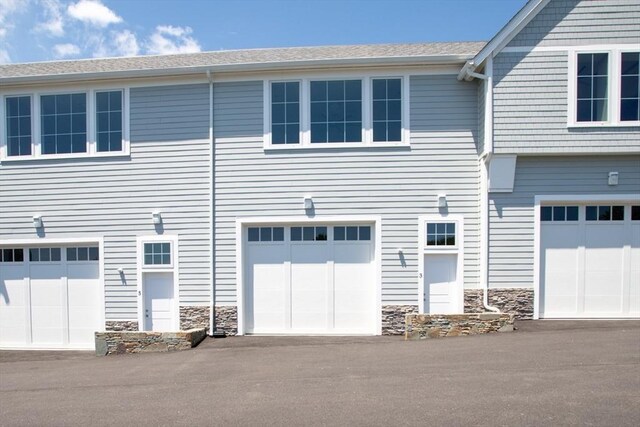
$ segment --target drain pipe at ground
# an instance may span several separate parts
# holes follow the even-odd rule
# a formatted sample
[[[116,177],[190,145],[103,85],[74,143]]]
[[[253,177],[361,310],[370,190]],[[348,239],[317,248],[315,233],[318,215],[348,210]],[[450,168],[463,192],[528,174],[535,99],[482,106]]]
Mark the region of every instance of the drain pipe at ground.
[[[496,307],[489,305],[488,298],[489,261],[488,257],[489,251],[489,208],[488,185],[488,163],[490,159],[490,153],[485,153],[480,159],[481,197],[480,204],[481,210],[480,215],[481,231],[480,229],[481,239],[481,248],[480,252],[481,256],[480,265],[480,277],[483,293],[483,303],[484,309],[500,314],[500,310]]]

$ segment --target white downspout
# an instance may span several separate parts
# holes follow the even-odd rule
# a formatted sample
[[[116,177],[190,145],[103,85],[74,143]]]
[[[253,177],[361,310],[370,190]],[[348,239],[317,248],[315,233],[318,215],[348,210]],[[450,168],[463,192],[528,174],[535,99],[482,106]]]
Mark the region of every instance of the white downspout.
[[[481,245],[480,252],[481,257],[480,264],[480,279],[483,291],[483,305],[486,310],[498,313],[501,311],[496,307],[489,305],[488,298],[489,270],[489,251],[490,247],[489,236],[489,164],[493,150],[493,64],[492,57],[488,56],[485,67],[484,92],[484,145],[483,152],[480,157],[480,177],[481,181],[480,190],[480,241]]]
[[[214,152],[213,119],[213,77],[211,71],[207,70],[206,74],[209,82],[209,132],[210,154],[210,162],[209,166],[210,172],[210,233],[211,243],[210,247],[211,253],[211,258],[209,263],[211,283],[210,296],[210,318],[209,335],[213,336],[215,328],[215,317],[214,313],[215,301],[215,266],[215,218],[214,214],[215,210],[214,181]]]

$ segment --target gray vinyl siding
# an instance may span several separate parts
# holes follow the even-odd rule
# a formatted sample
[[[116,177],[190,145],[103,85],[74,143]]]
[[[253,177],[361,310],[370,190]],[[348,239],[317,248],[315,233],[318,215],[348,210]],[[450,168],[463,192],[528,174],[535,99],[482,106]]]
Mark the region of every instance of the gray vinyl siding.
[[[208,103],[204,107],[204,113],[171,107],[171,100],[181,99],[186,103],[193,97],[193,104],[201,107],[202,91],[208,100],[208,86],[191,86],[157,87],[131,90],[131,157],[95,158],[4,163],[0,167],[0,239],[37,238],[31,219],[35,213],[42,214],[46,238],[60,238],[104,236],[106,320],[133,320],[137,318],[136,237],[158,235],[150,217],[154,210],[162,213],[164,235],[179,235],[180,272],[179,277],[180,301],[182,305],[207,305],[210,300],[210,171],[209,167],[210,147],[208,139],[188,140],[184,135],[201,137],[200,129],[209,124]],[[171,118],[165,114],[164,123],[150,119],[149,111],[165,111],[172,108]],[[169,137],[170,130],[185,122],[198,131],[194,133],[174,131]],[[125,284],[120,279],[117,268],[124,268]],[[164,126],[165,132],[157,131]]]
[[[511,47],[522,46],[556,46],[633,43],[640,43],[640,3],[636,0],[551,0],[530,23],[511,40],[507,46]]]
[[[534,196],[539,195],[561,194],[570,195],[638,194],[640,190],[640,156],[572,157],[519,157],[517,161],[514,191],[508,194],[490,194],[490,240],[489,263],[489,284],[491,288],[514,287],[533,287],[534,235]],[[610,186],[606,183],[609,171],[619,171],[619,186]]]
[[[568,53],[564,51],[545,52],[513,53],[501,52],[494,60],[494,148],[496,153],[541,154],[602,153],[619,153],[640,152],[640,127],[611,127],[571,128],[567,127],[568,105],[567,83],[568,79]]]
[[[380,215],[382,219],[382,304],[417,304],[418,296],[417,273],[418,215],[437,214],[436,195],[440,192],[447,192],[451,214],[465,215],[465,286],[476,287],[478,282],[478,188],[479,184],[476,140],[477,128],[477,85],[457,81],[455,76],[411,76],[411,148],[334,150],[326,149],[275,151],[265,152],[263,146],[263,82],[215,83],[214,88],[215,171],[215,222],[216,254],[215,259],[216,305],[236,304],[236,237],[235,222],[238,217],[289,216],[304,217],[303,195],[313,195],[316,217],[331,215]],[[399,256],[398,247],[403,249],[404,259]]]

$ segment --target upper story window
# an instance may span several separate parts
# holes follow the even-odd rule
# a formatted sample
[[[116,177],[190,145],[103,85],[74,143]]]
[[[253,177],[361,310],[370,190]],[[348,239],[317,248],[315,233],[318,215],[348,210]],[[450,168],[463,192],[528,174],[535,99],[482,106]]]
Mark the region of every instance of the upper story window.
[[[96,92],[96,112],[97,152],[105,152],[122,151],[122,144],[123,136],[122,132],[123,126],[123,113],[122,91],[106,91],[102,92]]]
[[[31,108],[31,96],[15,96],[6,98],[5,106],[6,110],[6,120],[7,156],[29,156],[32,152],[32,128],[31,119],[32,115]]]
[[[271,125],[272,144],[298,144],[300,141],[300,82],[275,82],[271,84],[271,116],[272,127]]]
[[[367,78],[328,78],[324,79],[312,78],[303,78],[299,80],[265,82],[265,104],[270,107],[265,109],[265,148],[354,147],[408,144],[408,120],[407,77],[369,77]]]
[[[311,133],[311,143],[356,142],[362,142],[362,80],[332,80],[330,81],[310,81]]]
[[[0,133],[0,157],[1,161],[47,158],[117,155],[127,154],[128,150],[128,130],[125,119],[127,110],[128,90],[75,91],[60,93],[35,93],[28,95],[5,95],[3,105],[7,132]]]
[[[402,100],[401,79],[373,79],[373,142],[385,141],[394,142],[401,141],[402,123]]]
[[[640,107],[639,94],[640,90],[639,67],[640,52],[620,47],[611,48],[593,52],[585,51],[574,52],[570,59],[569,105],[568,126],[635,126],[640,125]]]
[[[86,93],[72,94],[44,95],[40,97],[41,113],[41,154],[50,154],[83,153],[87,151],[86,110]]]
[[[577,84],[577,122],[599,122],[606,121],[608,116],[608,53],[598,53],[596,54],[587,53],[578,55]]]
[[[620,112],[620,119],[622,122],[631,121],[640,121],[640,72],[639,68],[640,58],[640,52],[623,52],[621,55],[621,89]]]

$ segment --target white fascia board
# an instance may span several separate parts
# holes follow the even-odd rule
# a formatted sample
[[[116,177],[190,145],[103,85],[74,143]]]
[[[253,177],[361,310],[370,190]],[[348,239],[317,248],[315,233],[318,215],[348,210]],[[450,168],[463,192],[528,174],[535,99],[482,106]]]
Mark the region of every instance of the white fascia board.
[[[0,78],[0,84],[6,85],[13,84],[44,82],[57,82],[125,78],[173,76],[195,74],[204,74],[208,71],[219,73],[224,72],[264,71],[293,69],[291,70],[310,69],[327,66],[336,67],[395,65],[403,66],[420,65],[462,64],[469,59],[469,55],[427,55],[425,56],[367,58],[332,59],[292,61],[265,63],[251,63],[171,68],[161,69],[138,69],[122,71],[113,71],[82,73],[75,73],[48,75],[36,75]]]
[[[469,71],[473,71],[477,68],[490,56],[494,56],[519,33],[520,30],[525,26],[548,4],[550,0],[529,0],[527,4],[495,35],[475,57],[467,61],[461,70],[458,76],[458,80],[466,79]]]

